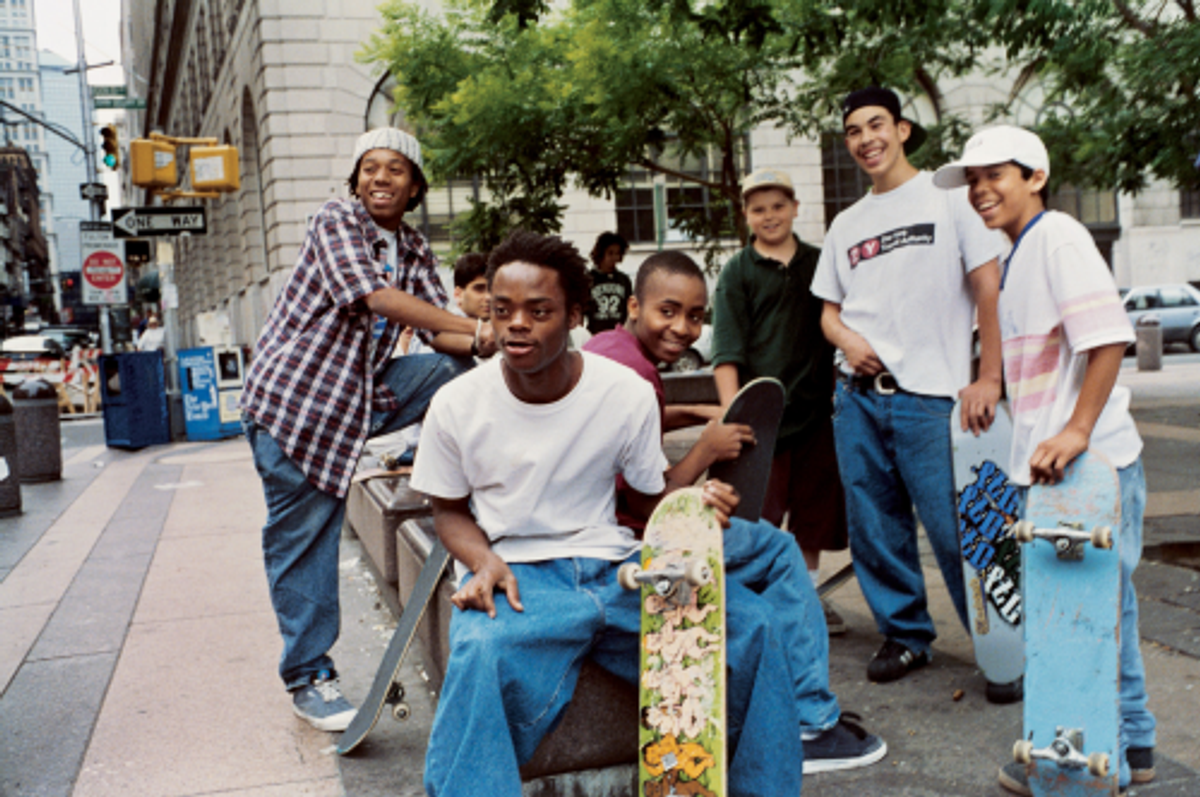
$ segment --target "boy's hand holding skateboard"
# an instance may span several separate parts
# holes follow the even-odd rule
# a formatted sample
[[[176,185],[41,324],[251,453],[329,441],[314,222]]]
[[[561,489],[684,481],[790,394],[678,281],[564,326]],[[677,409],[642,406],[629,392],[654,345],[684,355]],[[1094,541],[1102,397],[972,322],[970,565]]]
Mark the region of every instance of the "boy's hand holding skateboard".
[[[1030,460],[1031,477],[1032,483],[1053,485],[1062,481],[1066,467],[1081,454],[1088,449],[1090,434],[1083,432],[1068,425],[1062,432],[1040,443],[1035,450]]]
[[[709,479],[703,484],[702,503],[714,509],[718,521],[722,528],[728,528],[732,517],[740,501],[740,497],[735,489],[724,482],[714,479]]]
[[[753,429],[746,424],[726,424],[716,420],[712,420],[707,423],[698,440],[696,445],[704,450],[707,461],[711,462],[732,460],[740,456],[744,445],[754,445],[756,441]]]
[[[1002,385],[999,379],[982,377],[958,392],[961,408],[961,424],[964,431],[969,430],[977,436],[988,430],[995,419],[995,408],[1001,397]]]

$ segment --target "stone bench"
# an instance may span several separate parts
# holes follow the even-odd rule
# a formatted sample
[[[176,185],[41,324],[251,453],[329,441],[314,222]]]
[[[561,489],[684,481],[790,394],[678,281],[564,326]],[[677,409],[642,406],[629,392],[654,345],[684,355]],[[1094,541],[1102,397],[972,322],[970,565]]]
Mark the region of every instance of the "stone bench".
[[[600,797],[631,797],[636,788],[637,719],[639,711],[637,689],[587,660],[580,675],[572,702],[559,726],[543,740],[532,760],[521,769],[526,797],[562,797],[579,794]],[[377,478],[353,485],[348,500],[347,521],[359,538],[379,580],[385,601],[397,615],[408,598],[433,545],[435,533],[427,499],[408,488],[407,476]],[[418,629],[417,638],[431,692],[439,694],[449,655],[449,626],[451,614],[452,574],[445,576]]]

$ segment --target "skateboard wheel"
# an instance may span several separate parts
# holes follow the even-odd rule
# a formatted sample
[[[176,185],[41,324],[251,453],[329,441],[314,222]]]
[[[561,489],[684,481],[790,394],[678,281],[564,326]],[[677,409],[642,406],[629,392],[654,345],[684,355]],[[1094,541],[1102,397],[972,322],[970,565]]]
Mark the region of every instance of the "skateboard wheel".
[[[392,715],[394,720],[399,721],[406,721],[411,715],[411,711],[409,705],[401,701],[392,707]]]
[[[405,687],[400,681],[393,681],[386,694],[384,702],[390,705],[401,703],[405,696]]]
[[[712,573],[707,563],[702,561],[691,561],[687,566],[685,573],[685,579],[691,586],[698,587],[710,583],[712,579]]]
[[[1028,765],[1032,760],[1032,755],[1033,745],[1031,741],[1022,739],[1017,741],[1014,745],[1013,750],[1013,758],[1016,763]]]
[[[1089,755],[1087,764],[1089,773],[1094,776],[1103,778],[1108,776],[1109,772],[1109,758],[1106,753],[1098,752],[1094,752]]]
[[[1095,548],[1107,550],[1112,548],[1113,544],[1112,529],[1108,526],[1100,526],[1093,529],[1091,533],[1091,543]]]
[[[618,571],[618,581],[619,585],[628,590],[637,590],[640,586],[637,580],[637,576],[642,572],[641,566],[636,563],[626,563],[621,566]]]
[[[1027,543],[1033,541],[1035,526],[1031,521],[1020,521],[1013,525],[1013,536],[1019,542]]]

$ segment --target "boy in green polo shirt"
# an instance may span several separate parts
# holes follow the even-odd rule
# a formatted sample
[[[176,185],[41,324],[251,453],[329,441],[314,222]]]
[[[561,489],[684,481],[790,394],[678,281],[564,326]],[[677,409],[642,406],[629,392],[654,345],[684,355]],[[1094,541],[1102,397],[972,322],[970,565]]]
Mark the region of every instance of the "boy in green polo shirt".
[[[752,233],[751,241],[723,268],[713,297],[714,317],[713,356],[715,382],[721,404],[727,408],[740,387],[754,378],[768,376],[782,380],[788,396],[779,432],[763,518],[780,527],[787,513],[789,529],[798,541],[811,577],[816,581],[821,551],[847,548],[844,494],[838,470],[832,430],[833,350],[821,331],[820,320],[823,302],[811,295],[810,285],[821,250],[802,242],[791,230],[800,208],[787,173],[773,169],[758,169],[743,180],[742,191],[745,217]],[[830,635],[845,632],[844,620],[826,603],[825,614]]]

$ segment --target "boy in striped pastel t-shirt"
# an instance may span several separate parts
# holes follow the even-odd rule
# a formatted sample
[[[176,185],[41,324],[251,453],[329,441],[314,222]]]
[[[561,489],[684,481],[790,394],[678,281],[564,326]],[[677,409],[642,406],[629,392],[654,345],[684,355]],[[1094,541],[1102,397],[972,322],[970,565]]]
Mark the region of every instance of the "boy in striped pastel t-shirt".
[[[999,126],[980,131],[969,140],[960,159],[939,169],[933,180],[942,189],[968,185],[971,204],[989,228],[1003,230],[1014,244],[1003,266],[999,307],[1005,380],[1015,423],[1009,475],[1019,485],[1058,483],[1070,462],[1087,449],[1102,453],[1118,470],[1121,496],[1121,744],[1120,787],[1154,778],[1155,718],[1146,708],[1145,673],[1139,647],[1137,601],[1131,578],[1141,556],[1146,487],[1141,458],[1142,442],[1129,411],[1130,391],[1116,383],[1123,355],[1134,335],[1108,267],[1085,227],[1066,214],[1046,210],[1046,186],[1050,169],[1048,154],[1038,135],[1017,127]],[[1031,794],[1023,765],[1009,764],[1000,770],[1000,785],[1019,794]]]

